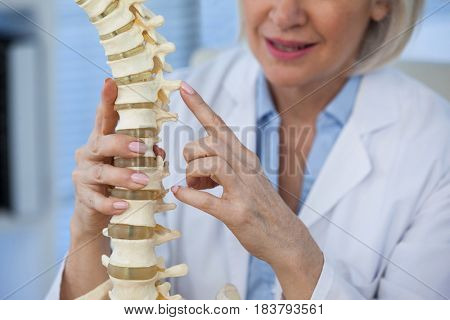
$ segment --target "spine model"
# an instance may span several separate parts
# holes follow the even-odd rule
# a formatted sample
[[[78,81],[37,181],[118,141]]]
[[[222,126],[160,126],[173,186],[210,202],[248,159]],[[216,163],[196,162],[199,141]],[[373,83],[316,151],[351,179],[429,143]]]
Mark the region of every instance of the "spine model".
[[[169,296],[170,284],[162,279],[183,276],[187,274],[187,266],[183,264],[166,269],[162,258],[155,255],[155,247],[180,236],[180,232],[170,230],[155,223],[154,214],[174,209],[176,205],[163,203],[163,198],[167,192],[161,181],[169,175],[167,162],[153,153],[153,145],[159,141],[158,135],[163,124],[168,121],[177,121],[177,115],[168,111],[170,93],[180,88],[180,81],[168,81],[163,78],[163,71],[171,71],[170,65],[165,62],[165,56],[175,50],[175,46],[158,33],[155,29],[163,25],[164,18],[155,14],[143,6],[144,0],[76,0],[77,4],[84,9],[99,33],[101,42],[105,50],[113,76],[118,86],[118,95],[115,108],[121,117],[116,128],[116,133],[130,135],[145,141],[148,150],[143,157],[130,159],[114,158],[114,166],[143,172],[151,178],[147,186],[140,190],[134,191],[116,187],[109,193],[115,197],[128,201],[130,207],[122,214],[112,218],[108,227],[103,231],[104,235],[111,238],[112,253],[110,257],[102,256],[102,263],[107,269],[112,285],[109,295],[109,299],[130,300],[157,300],[182,299],[179,295]]]

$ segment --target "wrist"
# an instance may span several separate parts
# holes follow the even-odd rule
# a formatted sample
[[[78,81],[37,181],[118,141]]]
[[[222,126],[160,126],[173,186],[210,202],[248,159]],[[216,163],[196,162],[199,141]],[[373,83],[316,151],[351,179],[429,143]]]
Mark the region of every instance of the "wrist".
[[[324,262],[324,257],[322,252],[315,242],[311,239],[312,243],[306,244],[300,248],[292,249],[289,253],[285,254],[285,258],[276,263],[272,263],[272,267],[277,276],[283,291],[283,295],[288,299],[305,300],[310,299],[316,287],[322,271]]]
[[[99,227],[98,226],[94,227],[85,227],[83,223],[81,223],[75,214],[70,221],[70,237],[72,245],[82,245],[87,243],[98,242],[108,242],[107,238],[103,236],[102,231],[104,227],[103,226]]]
[[[94,257],[100,261],[100,257],[104,254],[109,255],[111,251],[110,242],[108,238],[104,236],[101,232],[94,233],[88,232],[84,232],[81,230],[74,230],[73,231],[71,227],[71,232],[69,252],[68,254],[67,261],[71,264],[75,258],[75,260],[80,259],[85,260],[85,257]]]
[[[93,289],[97,285],[105,281],[108,277],[106,270],[102,264],[101,255],[111,255],[111,249],[109,239],[98,232],[86,231],[85,227],[82,230],[76,222],[72,218],[70,226],[71,238],[69,251],[66,260],[61,286],[61,291],[60,295],[61,299],[73,299],[78,297]]]

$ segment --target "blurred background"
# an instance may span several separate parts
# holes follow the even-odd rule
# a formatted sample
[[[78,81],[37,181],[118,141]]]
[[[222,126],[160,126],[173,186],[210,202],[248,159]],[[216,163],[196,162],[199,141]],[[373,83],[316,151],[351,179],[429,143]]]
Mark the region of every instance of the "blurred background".
[[[69,223],[74,201],[71,173],[74,167],[74,151],[85,143],[91,130],[101,87],[109,71],[96,31],[80,8],[71,0],[0,0],[0,255],[0,299],[43,299],[68,247],[69,239]],[[153,11],[164,16],[167,22],[160,32],[177,45],[177,51],[167,58],[176,69],[195,64],[237,43],[239,31],[239,17],[236,0],[153,0],[149,5]],[[425,16],[429,16],[418,28],[405,53],[394,66],[410,74],[450,99],[450,3],[443,0],[428,0]]]

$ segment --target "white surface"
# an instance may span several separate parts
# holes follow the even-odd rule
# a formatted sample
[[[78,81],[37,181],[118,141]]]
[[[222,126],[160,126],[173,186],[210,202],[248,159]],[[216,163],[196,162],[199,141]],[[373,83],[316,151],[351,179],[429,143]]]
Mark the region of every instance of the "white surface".
[[[448,301],[282,301],[278,302],[270,301],[247,301],[243,300],[223,301],[145,301],[117,301],[85,301],[81,302],[65,301],[31,301],[27,302],[11,301],[1,303],[3,313],[7,318],[32,319],[60,320],[63,316],[65,320],[75,320],[84,319],[88,314],[90,319],[108,319],[113,320],[150,318],[155,319],[180,319],[195,320],[200,319],[235,320],[248,320],[271,319],[275,320],[298,319],[319,319],[354,320],[407,319],[412,320],[419,319],[448,320],[449,306]]]

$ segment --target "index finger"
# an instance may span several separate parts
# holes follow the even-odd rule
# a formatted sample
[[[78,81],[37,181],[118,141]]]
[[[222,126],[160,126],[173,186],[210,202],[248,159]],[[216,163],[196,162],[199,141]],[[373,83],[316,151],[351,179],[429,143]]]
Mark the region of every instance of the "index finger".
[[[231,130],[221,118],[215,113],[195,90],[185,82],[182,82],[181,87],[181,96],[184,101],[188,107],[199,121],[205,129],[209,135],[218,137],[224,141],[231,136],[234,141],[238,141],[237,137],[234,134]]]

